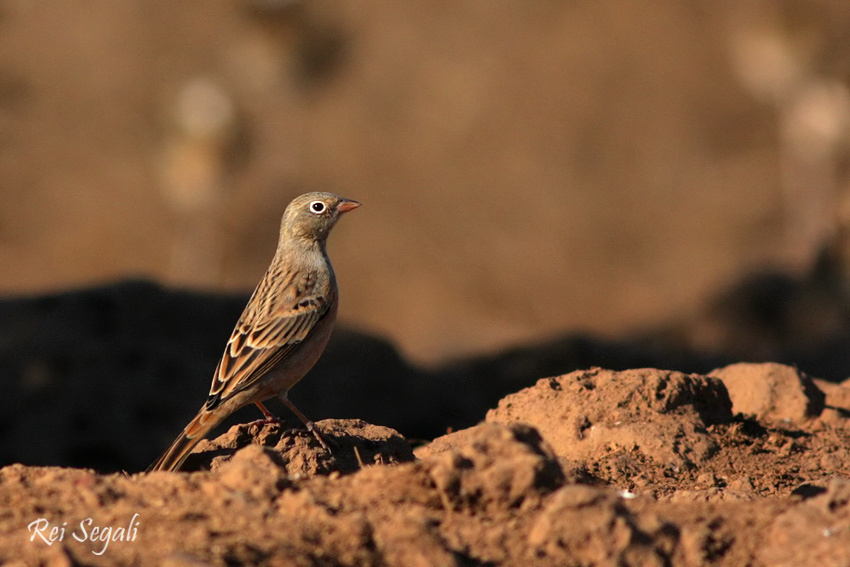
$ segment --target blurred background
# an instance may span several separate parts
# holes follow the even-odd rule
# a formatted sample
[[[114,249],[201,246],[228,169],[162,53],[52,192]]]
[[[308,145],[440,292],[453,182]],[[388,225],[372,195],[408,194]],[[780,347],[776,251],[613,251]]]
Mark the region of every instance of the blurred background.
[[[524,2],[205,0],[96,0],[58,3],[6,0],[0,4],[0,291],[7,299],[0,353],[33,401],[61,376],[84,377],[117,347],[112,339],[87,355],[83,338],[72,355],[58,354],[71,336],[131,327],[156,341],[152,348],[200,348],[192,329],[215,328],[190,372],[197,395],[172,426],[196,410],[229,329],[274,252],[281,213],[293,196],[311,190],[330,190],[365,203],[336,227],[329,246],[342,291],[341,326],[390,341],[403,358],[383,349],[402,374],[416,368],[455,369],[442,376],[449,389],[473,375],[474,357],[490,357],[489,376],[506,368],[499,354],[539,346],[549,362],[568,351],[585,353],[568,363],[521,366],[524,381],[586,364],[666,364],[684,370],[710,370],[710,360],[782,359],[838,381],[850,373],[847,325],[850,197],[850,3],[845,0],[684,0]],[[122,371],[144,377],[180,374],[175,352],[148,367],[140,340],[127,333],[118,368],[101,369],[105,385]],[[171,296],[163,303],[152,287],[119,287],[85,300],[56,293],[140,277],[171,289],[230,295],[188,308],[188,295]],[[602,358],[590,343],[556,342],[566,334],[627,343],[638,356]],[[164,425],[145,458],[173,435]],[[52,297],[17,310],[15,297]],[[35,331],[62,320],[48,338]],[[651,358],[659,349],[688,356]],[[69,462],[92,462],[93,449]],[[84,420],[72,427],[100,430]]]
[[[307,190],[326,189],[362,201],[366,206],[340,224],[329,245],[343,290],[342,321],[392,339],[416,362],[433,362],[537,340],[568,329],[611,335],[693,314],[714,294],[765,265],[799,275],[810,269],[846,207],[850,142],[850,4],[842,0],[502,2],[323,2],[274,0],[94,1],[65,3],[7,1],[0,4],[0,291],[7,296],[64,289],[137,276],[188,289],[243,291],[253,288],[273,254],[281,212],[292,197]]]

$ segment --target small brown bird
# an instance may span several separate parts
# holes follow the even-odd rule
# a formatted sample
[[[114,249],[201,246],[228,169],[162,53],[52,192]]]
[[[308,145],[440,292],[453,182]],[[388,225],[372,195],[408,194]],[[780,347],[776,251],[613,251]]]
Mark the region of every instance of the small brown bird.
[[[334,272],[326,252],[326,239],[341,214],[359,207],[361,203],[328,193],[314,192],[297,197],[287,207],[282,217],[279,241],[275,255],[267,271],[252,295],[235,327],[213,377],[211,389],[205,404],[163,455],[147,470],[152,471],[178,469],[198,442],[216,426],[239,408],[255,403],[269,420],[274,418],[263,405],[263,401],[276,396],[303,422],[326,450],[327,446],[313,423],[288,400],[288,392],[312,367],[325,349],[336,318],[338,294]]]

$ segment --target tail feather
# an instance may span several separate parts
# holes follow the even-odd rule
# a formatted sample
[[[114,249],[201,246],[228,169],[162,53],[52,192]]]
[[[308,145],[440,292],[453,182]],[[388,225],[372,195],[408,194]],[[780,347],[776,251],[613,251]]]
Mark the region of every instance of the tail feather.
[[[226,414],[220,414],[214,410],[206,411],[203,407],[200,411],[172,443],[159,459],[148,468],[147,472],[162,471],[177,471],[195,447],[207,434],[223,420]]]

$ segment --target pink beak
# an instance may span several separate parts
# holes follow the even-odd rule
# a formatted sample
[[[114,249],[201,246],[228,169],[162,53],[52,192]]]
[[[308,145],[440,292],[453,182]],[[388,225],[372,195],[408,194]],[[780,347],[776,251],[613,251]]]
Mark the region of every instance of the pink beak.
[[[359,207],[361,203],[356,201],[347,199],[342,199],[336,207],[339,213],[344,213],[350,211]]]

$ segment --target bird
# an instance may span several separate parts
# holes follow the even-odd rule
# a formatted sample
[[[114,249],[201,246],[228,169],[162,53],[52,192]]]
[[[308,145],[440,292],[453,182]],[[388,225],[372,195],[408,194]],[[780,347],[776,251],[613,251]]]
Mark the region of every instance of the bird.
[[[335,274],[326,251],[326,242],[330,232],[341,215],[360,206],[359,202],[326,192],[311,192],[294,198],[283,213],[276,252],[266,272],[254,291],[236,324],[214,373],[208,397],[200,410],[157,461],[147,471],[177,471],[196,445],[216,426],[239,408],[254,403],[268,420],[276,420],[262,403],[276,396],[301,420],[326,451],[327,445],[316,427],[288,398],[288,392],[315,364],[325,349],[337,316],[338,292]]]

